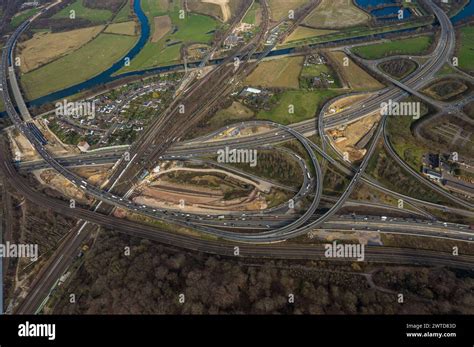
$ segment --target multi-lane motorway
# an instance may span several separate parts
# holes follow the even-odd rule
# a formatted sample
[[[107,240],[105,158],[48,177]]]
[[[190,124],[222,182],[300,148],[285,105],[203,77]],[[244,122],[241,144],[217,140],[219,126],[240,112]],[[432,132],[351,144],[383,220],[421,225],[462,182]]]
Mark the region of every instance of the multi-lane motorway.
[[[286,227],[256,236],[241,235],[207,228],[200,230],[222,237],[251,241],[256,241],[258,237],[264,242],[282,240],[305,232],[323,222],[333,215],[344,203],[358,182],[374,150],[376,141],[374,140],[362,164],[356,172],[354,177],[339,201],[319,220],[303,228],[297,229],[304,224],[315,211],[320,198],[321,184],[321,176],[319,166],[313,152],[309,149],[307,140],[300,134],[292,128],[285,128],[285,130],[297,138],[305,146],[318,174],[316,178],[316,193],[312,205],[300,220]],[[99,191],[96,187],[92,187],[68,170],[48,154],[44,147],[28,129],[14,109],[8,95],[8,89],[4,88],[4,95],[9,112],[16,125],[33,144],[45,161],[72,182],[88,192],[87,193],[99,200],[115,206],[119,206],[150,215],[163,217],[166,211],[146,208],[146,206],[138,206],[107,191]],[[4,61],[8,60],[10,65],[8,69],[11,85],[15,99],[19,105],[24,104],[16,79],[12,65],[13,57],[13,49],[17,38],[29,25],[27,21],[12,37],[7,46],[9,55]],[[435,51],[437,57],[443,56],[444,52],[452,50],[452,43],[442,35]],[[444,62],[443,58],[433,59],[434,63],[426,64],[420,74],[426,71],[432,74],[432,67],[435,66],[439,69],[442,65],[440,61]],[[434,6],[437,15],[440,19],[443,34],[449,29],[449,25],[442,18],[447,17]],[[23,112],[22,117],[26,122],[29,118],[28,111],[23,107],[19,107]],[[367,107],[361,114],[367,113],[371,107]],[[127,169],[130,164],[129,162],[122,171]],[[119,171],[118,178],[124,173]],[[184,225],[191,226],[186,221]],[[385,98],[385,93],[380,95]],[[381,134],[379,130],[376,135]],[[291,234],[286,232],[291,230]]]
[[[76,186],[82,189],[96,199],[109,205],[123,208],[156,218],[166,219],[178,225],[189,227],[193,226],[196,230],[231,240],[254,242],[268,242],[285,240],[298,229],[298,235],[309,230],[303,226],[315,212],[318,206],[322,191],[322,176],[318,161],[306,138],[291,128],[277,125],[280,131],[285,131],[298,140],[305,148],[316,172],[314,198],[310,206],[299,219],[275,230],[262,232],[258,234],[250,235],[242,233],[236,233],[200,225],[194,225],[189,221],[183,221],[181,217],[176,215],[169,215],[165,209],[156,209],[143,205],[138,205],[122,197],[128,190],[112,193],[111,188],[103,190],[88,184],[77,175],[60,164],[56,159],[52,157],[43,144],[27,126],[30,118],[28,110],[20,107],[25,114],[18,114],[9,95],[8,84],[6,74],[8,70],[11,89],[18,106],[24,102],[14,71],[13,58],[16,41],[23,31],[31,24],[29,20],[19,27],[9,40],[3,54],[3,65],[1,70],[4,87],[2,91],[7,111],[14,124],[18,129],[30,142],[46,163]],[[167,148],[176,141],[183,128],[172,118],[179,110],[181,105],[174,101],[169,110],[172,121],[166,122],[166,118],[161,117],[151,127],[147,134],[139,144],[134,144],[132,159],[128,162],[121,160],[110,181],[113,186],[134,180],[143,169],[143,165],[149,165],[159,153]],[[198,82],[199,86],[189,91],[186,95],[189,99],[190,93],[200,90],[199,85],[209,80],[205,78]],[[155,143],[157,138],[163,138],[164,144],[160,144],[156,149]],[[227,78],[228,68],[223,64],[223,76]],[[307,185],[304,193],[308,193],[311,184]],[[220,81],[223,77],[214,71]],[[239,65],[237,69],[246,69]],[[212,95],[211,99],[215,100],[216,96]],[[239,71],[233,71],[234,75]],[[186,123],[191,124],[188,119]],[[154,149],[149,152],[150,147]],[[161,136],[158,132],[163,132]]]
[[[46,206],[62,214],[100,225],[129,235],[156,241],[169,245],[196,251],[235,257],[235,247],[239,247],[239,257],[254,257],[292,259],[324,259],[323,249],[322,245],[314,245],[268,244],[258,245],[226,242],[222,240],[212,241],[183,234],[161,230],[153,226],[138,224],[131,221],[97,213],[79,207],[73,210],[69,208],[67,203],[44,195],[34,190],[25,179],[18,175],[15,168],[9,159],[7,151],[3,149],[0,153],[1,169],[18,191],[34,203],[42,206]],[[84,241],[84,233],[75,232],[70,234],[43,268],[31,286],[30,293],[25,300],[20,303],[15,312],[20,314],[25,313],[34,313],[48,294],[50,289],[67,268],[77,255],[78,250]],[[366,260],[370,262],[420,264],[438,266],[449,266],[465,269],[472,269],[474,257],[461,254],[455,257],[450,253],[444,253],[415,249],[402,249],[386,247],[371,247],[366,248]],[[379,227],[381,223],[374,222],[373,228]],[[450,226],[449,231],[455,233],[456,229]],[[469,232],[464,229],[457,229],[461,232]],[[338,223],[347,224],[343,220]],[[337,230],[343,226],[336,226]],[[440,227],[436,226],[436,233]],[[411,226],[407,224],[407,230]]]
[[[321,149],[303,135],[319,130],[321,138],[325,141],[325,129],[352,122],[378,110],[382,102],[389,100],[401,100],[409,90],[417,91],[436,73],[451,56],[454,46],[454,36],[451,23],[443,11],[430,2],[430,6],[438,19],[441,29],[439,40],[431,58],[403,82],[403,92],[397,87],[386,87],[368,102],[356,105],[349,111],[343,111],[327,119],[320,115],[318,125],[313,120],[288,127],[268,123],[276,129],[258,138],[238,139],[222,142],[242,146],[273,143],[293,138],[298,140],[306,150],[316,173],[316,177],[308,177],[310,183],[300,191],[302,195],[312,193],[312,203],[302,216],[283,225],[271,222],[270,230],[251,233],[216,228],[222,224],[193,216],[191,221],[183,215],[169,213],[165,210],[137,205],[121,196],[130,189],[125,183],[114,193],[110,191],[119,182],[128,182],[135,179],[144,168],[155,163],[165,152],[173,158],[173,150],[192,156],[223,144],[216,141],[179,143],[179,139],[207,108],[214,107],[222,95],[229,91],[236,76],[229,75],[229,70],[224,63],[221,69],[186,89],[182,94],[192,100],[199,100],[198,106],[188,102],[186,106],[193,115],[193,122],[178,115],[182,105],[176,100],[168,111],[167,116],[160,119],[150,128],[142,141],[131,149],[133,156],[130,162],[121,160],[110,180],[108,188],[103,190],[88,184],[65,167],[73,159],[69,158],[58,159],[51,156],[27,125],[32,120],[27,110],[17,81],[13,64],[13,57],[16,40],[29,25],[30,20],[20,26],[8,40],[2,59],[1,73],[2,93],[7,111],[14,124],[28,139],[47,164],[88,194],[99,201],[111,206],[123,207],[136,213],[167,220],[172,223],[219,237],[216,241],[208,241],[168,232],[81,208],[71,209],[62,202],[42,195],[29,187],[16,173],[6,150],[2,154],[2,169],[22,194],[36,203],[46,206],[66,215],[113,228],[131,235],[152,239],[171,245],[218,254],[231,255],[235,252],[234,247],[240,247],[240,256],[270,257],[296,259],[305,258],[322,258],[322,248],[315,246],[276,245],[271,243],[302,235],[318,227],[346,230],[350,224],[355,230],[388,232],[466,241],[470,241],[471,232],[463,227],[434,224],[423,225],[398,221],[386,223],[365,220],[361,221],[330,220],[347,201],[351,193],[360,181],[369,182],[364,172],[380,138],[384,135],[385,117],[380,123],[363,161],[358,168],[349,171],[355,173],[342,195],[327,212],[319,216],[314,216],[322,194],[322,171],[313,149],[317,150],[326,160],[333,161],[325,152],[325,142]],[[80,228],[75,235],[70,234],[37,281],[33,284],[30,297],[18,309],[18,313],[33,312],[54,282],[65,270],[72,260],[85,235]],[[463,255],[457,257],[442,253],[371,247],[367,252],[369,261],[422,263],[432,265],[447,265],[472,269],[472,257]],[[246,75],[258,62],[241,64],[234,73]],[[245,53],[236,55],[240,57],[252,54],[258,46],[258,42],[246,47]],[[211,87],[204,95],[196,94],[202,85],[211,81]],[[451,200],[472,208],[472,205],[444,191]],[[266,20],[260,39],[264,39],[270,29]],[[17,112],[11,99],[8,86],[10,86],[20,113]],[[111,158],[107,155],[96,161],[104,162]],[[262,245],[240,244],[240,242],[257,243]],[[185,128],[182,123],[180,119],[188,123]],[[239,242],[238,246],[228,241]],[[266,12],[266,1],[263,7]]]
[[[143,213],[155,215],[160,213],[162,218],[165,211],[155,209],[151,210],[144,206],[138,206],[106,191],[100,191],[96,188],[87,185],[87,183],[62,166],[58,161],[51,157],[44,147],[29,130],[14,109],[8,95],[8,89],[4,88],[4,94],[9,112],[16,125],[28,138],[47,163],[76,185],[78,185],[88,193],[97,199],[115,206],[119,206]],[[261,235],[263,242],[274,241],[284,239],[291,235],[298,235],[308,230],[308,228],[297,230],[293,230],[290,235],[285,232],[291,229],[295,229],[303,225],[314,212],[320,197],[320,179],[316,178],[316,196],[310,208],[300,221],[280,230],[271,231],[271,236],[263,235]],[[16,80],[12,63],[13,59],[13,49],[17,38],[28,26],[29,22],[25,22],[12,37],[7,47],[9,65],[8,69],[11,85],[15,99],[23,112],[22,117],[27,122],[29,118],[28,110],[21,106],[24,102]],[[341,198],[335,205],[319,222],[323,222],[333,215],[333,213],[339,209],[350,194],[362,174],[375,147],[373,142],[367,156],[355,175],[353,179]],[[300,134],[291,128],[287,128],[286,130],[301,141],[307,150],[318,173],[321,171],[312,151],[308,149],[308,144],[306,139]],[[438,57],[453,45],[445,44],[451,41],[444,39],[443,34],[435,51],[439,51]],[[242,237],[242,240],[250,238],[245,235],[238,236],[225,232],[213,230],[201,230],[223,237]],[[449,29],[448,25],[443,26],[444,21],[442,21],[444,13],[438,9],[443,14],[437,13],[442,25],[442,33]],[[422,70],[426,70],[433,74],[431,68],[434,63],[425,65]],[[441,59],[434,59],[439,69]],[[308,227],[314,227],[318,224],[315,222]],[[122,171],[126,170],[130,164],[129,162]],[[119,170],[118,178],[124,173]],[[256,240],[256,236],[252,236],[252,240]],[[438,7],[434,6],[435,12]]]

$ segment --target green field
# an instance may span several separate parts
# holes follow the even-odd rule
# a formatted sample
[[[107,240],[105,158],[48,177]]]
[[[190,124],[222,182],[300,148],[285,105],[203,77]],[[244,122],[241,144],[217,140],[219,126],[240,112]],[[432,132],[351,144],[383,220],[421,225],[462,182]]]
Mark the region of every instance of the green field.
[[[104,22],[110,20],[113,15],[111,11],[106,10],[94,9],[88,8],[84,6],[82,0],[77,0],[71,4],[60,11],[51,18],[70,18],[70,11],[74,10],[75,12],[76,18],[82,18],[87,19],[93,22]]]
[[[433,40],[433,36],[421,36],[417,37],[398,40],[377,44],[357,47],[353,48],[353,52],[365,59],[377,59],[394,55],[417,55],[425,53],[429,48]]]
[[[420,27],[431,23],[430,19],[422,19],[403,23],[399,23],[387,25],[386,26],[370,28],[366,26],[359,26],[347,28],[341,31],[332,32],[328,34],[309,37],[290,41],[278,46],[281,48],[295,47],[303,45],[318,44],[343,39],[366,37],[372,35],[391,32],[400,30]]]
[[[321,0],[321,3],[305,18],[303,23],[311,27],[323,29],[332,29],[350,27],[364,24],[370,20],[370,15],[356,6],[355,5],[352,0]]]
[[[227,108],[219,110],[214,117],[210,118],[215,128],[222,127],[234,121],[239,121],[245,119],[251,119],[254,115],[253,111],[245,106],[238,102],[233,102],[231,106]]]
[[[165,15],[169,14],[169,9],[166,1],[160,0],[159,1],[153,0],[142,0],[141,5],[144,12],[147,16],[149,22],[151,34],[150,37],[152,36],[155,29],[154,17]]]
[[[310,88],[309,81],[314,77],[323,76],[321,75],[325,74],[329,75],[334,80],[334,84],[330,85],[331,88],[341,88],[341,85],[337,75],[328,65],[322,64],[316,65],[318,64],[312,64],[314,65],[304,66],[302,69],[300,75],[300,87],[306,89]]]
[[[277,101],[276,105],[269,111],[262,110],[257,114],[257,118],[260,119],[270,120],[282,124],[287,125],[309,119],[314,118],[317,111],[324,103],[326,101],[340,94],[335,90],[305,91],[299,90],[289,90],[277,95],[276,94]],[[289,113],[289,105],[294,105],[294,114]]]
[[[127,2],[119,11],[116,15],[113,20],[114,23],[129,21],[131,17],[132,13],[130,4],[127,0]]]
[[[270,13],[273,20],[277,21],[283,18],[288,18],[289,12],[291,10],[296,11],[299,7],[304,5],[310,1],[307,0],[269,0],[268,3],[270,9]]]
[[[242,22],[255,25],[256,23],[257,18],[257,14],[260,8],[260,4],[256,2],[254,2],[251,7],[246,14],[242,21]]]
[[[168,1],[160,0],[142,0],[141,4],[143,11],[148,15],[149,19],[154,17],[157,16],[167,14],[169,9]]]
[[[460,47],[458,52],[459,60],[459,67],[465,70],[470,72],[474,71],[474,26],[467,26],[460,29],[461,42]]]
[[[412,133],[411,130],[412,125],[416,120],[409,116],[390,116],[387,121],[387,130],[392,144],[395,150],[401,158],[415,170],[419,171],[422,164],[422,155],[430,151],[425,144],[417,140]],[[427,115],[429,111],[423,103],[421,106],[421,117]],[[417,101],[413,98],[409,98],[403,101]]]
[[[15,28],[17,27],[23,22],[30,17],[34,15],[39,11],[37,8],[32,8],[34,9],[27,10],[20,13],[14,16],[11,20],[10,25]]]
[[[419,171],[422,164],[422,155],[430,151],[417,141],[413,136],[410,130],[410,127],[414,120],[408,116],[401,116],[397,117],[388,117],[387,129],[393,146],[395,150],[399,155],[402,158],[415,170]]]
[[[178,62],[180,58],[180,49],[183,43],[209,43],[213,37],[212,31],[216,29],[218,25],[217,21],[210,17],[198,14],[188,13],[184,19],[179,19],[179,7],[177,6],[172,10],[168,12],[163,12],[163,6],[158,2],[143,1],[143,6],[145,12],[146,12],[152,27],[152,34],[154,29],[154,17],[167,14],[170,16],[174,29],[163,37],[157,42],[153,42],[149,41],[142,50],[132,61],[130,67],[124,67],[119,73],[149,68]]]
[[[439,77],[451,74],[456,74],[456,70],[447,63],[445,64],[444,64],[442,68],[436,73],[436,77]]]
[[[392,190],[412,197],[436,203],[446,204],[452,207],[453,203],[437,193],[429,189],[424,185],[420,183],[403,169],[398,164],[386,151],[380,144],[370,159],[366,172],[376,179],[386,187]]]
[[[136,37],[122,35],[106,34],[101,34],[95,39],[85,45],[73,53],[59,59],[38,69],[21,76],[21,80],[28,99],[31,100],[50,93],[81,82],[86,80],[102,72],[125,55],[129,51],[136,41]]]

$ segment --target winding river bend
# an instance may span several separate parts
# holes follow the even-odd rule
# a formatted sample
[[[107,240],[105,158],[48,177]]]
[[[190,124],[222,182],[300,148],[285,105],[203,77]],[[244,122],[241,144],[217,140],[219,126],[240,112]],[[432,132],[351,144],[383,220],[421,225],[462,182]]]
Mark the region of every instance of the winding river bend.
[[[109,68],[101,73],[90,79],[75,85],[66,88],[39,98],[29,102],[28,106],[38,106],[71,96],[80,92],[97,86],[106,84],[125,77],[138,76],[142,76],[148,74],[154,74],[176,70],[183,69],[184,65],[180,63],[171,65],[158,67],[145,70],[133,71],[117,75],[113,75],[120,70],[125,65],[125,59],[130,59],[130,61],[139,54],[149,39],[150,35],[150,24],[148,19],[141,6],[141,0],[134,0],[133,7],[136,15],[140,24],[140,36],[137,42],[131,50],[120,60],[115,63]],[[470,0],[468,4],[455,16],[452,19],[453,24],[474,15],[474,0]],[[356,0],[358,4],[362,6],[381,4],[386,3],[390,4],[394,0]],[[293,53],[296,48],[284,48],[271,51],[269,56],[278,56]],[[218,64],[224,60],[222,59],[209,60],[209,64]],[[187,67],[197,67],[199,62],[194,63],[189,63]],[[383,38],[385,34],[372,35],[372,36]],[[413,29],[405,29],[398,32],[408,31]],[[346,39],[341,39],[333,42],[343,41]],[[359,39],[364,41],[364,36]]]

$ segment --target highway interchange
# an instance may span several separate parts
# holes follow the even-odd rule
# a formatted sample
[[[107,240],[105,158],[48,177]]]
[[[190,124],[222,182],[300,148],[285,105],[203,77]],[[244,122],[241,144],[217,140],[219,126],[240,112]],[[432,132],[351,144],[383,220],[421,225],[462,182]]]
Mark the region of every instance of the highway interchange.
[[[95,210],[80,208],[70,209],[65,202],[47,197],[31,188],[18,174],[5,145],[1,155],[2,169],[15,188],[30,200],[66,215],[133,235],[192,250],[225,255],[233,255],[236,247],[240,247],[240,256],[294,259],[321,259],[323,249],[315,246],[278,243],[307,233],[317,228],[340,230],[374,231],[467,241],[472,241],[472,231],[465,226],[432,221],[391,220],[383,223],[379,220],[349,219],[333,216],[347,203],[350,195],[360,182],[381,186],[364,172],[381,138],[394,158],[398,157],[391,147],[385,130],[386,116],[381,120],[361,164],[355,168],[328,155],[325,148],[330,145],[324,130],[353,122],[379,109],[382,102],[389,99],[401,100],[409,93],[415,95],[452,56],[455,43],[454,31],[447,15],[435,5],[429,3],[441,27],[441,33],[436,47],[430,59],[406,79],[382,90],[367,102],[355,105],[349,110],[324,119],[324,108],[316,121],[312,120],[289,126],[266,122],[257,123],[273,129],[263,134],[235,139],[210,140],[212,134],[206,138],[183,142],[178,142],[186,130],[167,121],[179,108],[179,99],[170,106],[169,118],[164,117],[151,127],[141,144],[134,144],[131,149],[105,150],[79,157],[53,158],[26,124],[32,121],[20,90],[13,65],[15,44],[22,32],[28,28],[30,21],[24,22],[9,39],[3,55],[1,68],[2,94],[8,114],[16,127],[31,143],[43,159],[37,162],[21,164],[20,169],[27,170],[50,167],[98,201]],[[249,214],[252,223],[244,222],[235,214],[230,214],[224,222],[210,216],[177,213],[136,204],[124,197],[130,190],[130,185],[144,168],[151,168],[160,159],[192,159],[214,151],[224,145],[245,148],[275,144],[290,139],[296,139],[305,149],[316,173],[312,178],[307,167],[303,167],[304,183],[294,199],[308,195],[312,197],[311,204],[302,215],[297,217],[272,216],[270,211]],[[35,313],[41,300],[74,258],[78,249],[88,234],[82,232],[83,225],[64,241],[38,281],[33,284],[31,297],[18,308],[19,313]],[[445,265],[472,270],[473,257],[464,255],[454,257],[448,254],[427,251],[376,247],[370,246],[367,251],[367,260],[376,262]],[[322,198],[323,171],[314,150],[326,161],[353,175],[344,192],[327,211],[320,215],[316,214]],[[171,232],[117,218],[97,211],[102,202],[108,206],[120,207],[149,217],[162,219],[175,225],[199,231],[216,239],[212,241]],[[71,171],[68,167],[78,165],[98,165],[119,160],[105,190],[92,186]],[[473,205],[423,178],[399,158],[397,162],[428,186],[454,202],[466,207],[465,214],[472,216]],[[225,62],[221,70],[200,81],[201,85],[214,78],[224,81],[228,73]],[[248,73],[251,65],[259,62],[244,61],[235,75]],[[306,137],[317,132],[323,141],[321,148]],[[160,132],[168,134],[160,145],[150,140]],[[252,56],[259,44],[247,48],[238,57]],[[463,209],[432,204],[434,208],[459,212]],[[187,96],[193,95],[195,88],[192,84],[183,93]],[[132,154],[130,162],[125,162],[123,154],[125,150]],[[223,94],[219,94],[204,106],[212,105]],[[403,196],[407,202],[421,203],[415,199]],[[254,233],[242,232],[246,227],[254,229]],[[8,86],[20,112],[16,111]],[[201,104],[195,113],[203,112]],[[236,230],[228,230],[230,225]]]

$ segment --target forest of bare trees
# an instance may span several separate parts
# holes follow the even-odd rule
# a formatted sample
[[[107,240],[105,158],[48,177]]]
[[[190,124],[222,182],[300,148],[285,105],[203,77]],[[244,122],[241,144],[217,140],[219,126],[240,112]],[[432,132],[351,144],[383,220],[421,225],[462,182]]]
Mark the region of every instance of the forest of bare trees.
[[[474,300],[473,296],[474,280],[472,273],[458,273],[447,269],[410,267],[398,268],[381,268],[374,272],[373,279],[377,287],[373,287],[362,273],[370,270],[343,265],[336,266],[321,262],[299,262],[240,260],[187,252],[168,248],[148,241],[135,239],[108,231],[103,231],[93,249],[85,258],[85,262],[70,283],[66,283],[56,294],[55,314],[97,314],[104,313],[127,314],[214,314],[223,313],[284,314],[364,314],[375,313],[384,314],[407,313],[474,313]],[[405,304],[397,303],[397,290],[406,294]],[[77,301],[74,305],[68,301],[71,293],[76,294]],[[126,257],[123,249],[129,245],[132,253]],[[294,303],[289,303],[289,294],[294,294]],[[180,303],[180,294],[184,294],[184,303]]]

